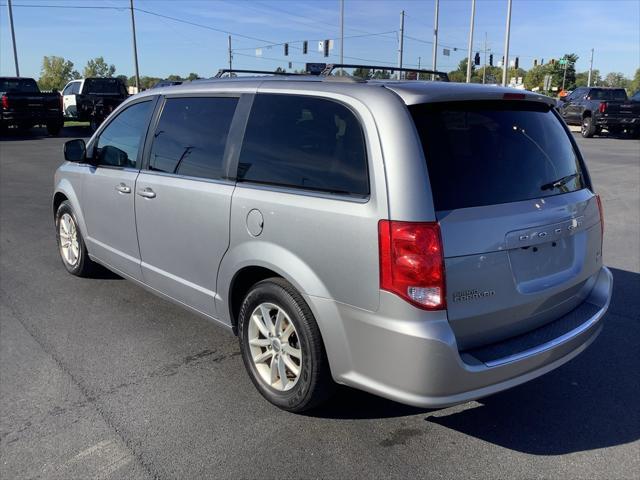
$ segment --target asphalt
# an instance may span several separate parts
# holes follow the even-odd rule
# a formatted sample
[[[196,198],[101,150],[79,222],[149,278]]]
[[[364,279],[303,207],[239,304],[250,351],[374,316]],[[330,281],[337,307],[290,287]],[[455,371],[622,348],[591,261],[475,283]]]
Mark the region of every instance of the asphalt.
[[[4,479],[37,478],[49,479],[344,478],[637,478],[640,471],[640,218],[640,140],[577,137],[605,206],[605,259],[615,276],[614,296],[602,335],[582,355],[554,372],[512,390],[474,402],[439,410],[419,410],[345,388],[324,408],[304,416],[282,412],[262,399],[245,374],[236,339],[217,327],[111,274],[94,279],[78,279],[66,273],[57,255],[53,228],[51,202],[53,172],[60,163],[64,138],[48,138],[35,132],[33,136],[0,139],[0,477]],[[84,136],[83,130],[66,129],[67,137]]]

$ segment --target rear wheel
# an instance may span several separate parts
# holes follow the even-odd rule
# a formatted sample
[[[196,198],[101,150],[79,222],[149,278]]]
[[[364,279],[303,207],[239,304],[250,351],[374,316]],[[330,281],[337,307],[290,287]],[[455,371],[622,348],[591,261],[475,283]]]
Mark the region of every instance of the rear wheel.
[[[60,132],[62,127],[62,123],[60,122],[51,122],[46,125],[49,135],[53,136],[57,136]]]
[[[255,386],[264,397],[279,408],[294,412],[300,412],[317,406],[329,397],[334,388],[321,336],[313,315],[303,298],[289,283],[280,278],[272,278],[257,283],[245,297],[239,315],[239,338],[244,364]]]
[[[59,252],[63,263],[68,272],[77,276],[87,276],[94,272],[97,266],[88,256],[86,247],[81,233],[78,227],[76,217],[69,201],[65,201],[60,204],[57,210],[55,218],[56,234]]]
[[[581,129],[581,133],[584,138],[591,138],[596,132],[596,127],[594,123],[593,122],[592,117],[585,117],[582,122]]]

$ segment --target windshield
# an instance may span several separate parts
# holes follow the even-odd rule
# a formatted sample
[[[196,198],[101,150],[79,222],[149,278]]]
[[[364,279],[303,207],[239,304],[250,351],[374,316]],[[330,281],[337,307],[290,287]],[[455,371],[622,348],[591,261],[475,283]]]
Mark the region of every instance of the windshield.
[[[4,79],[0,80],[0,92],[9,92],[32,93],[39,93],[39,89],[36,83],[33,79],[25,78],[27,79]]]
[[[439,211],[521,201],[578,190],[584,187],[579,161],[570,139],[558,118],[547,105],[531,102],[475,101],[413,105],[409,107],[420,136],[426,158],[435,207]]]
[[[596,89],[591,91],[589,95],[589,99],[594,100],[617,101],[626,101],[627,99],[626,91],[623,89]]]
[[[102,78],[98,79],[86,79],[83,88],[85,94],[117,94],[121,95],[125,94],[124,88],[120,80],[116,78]]]

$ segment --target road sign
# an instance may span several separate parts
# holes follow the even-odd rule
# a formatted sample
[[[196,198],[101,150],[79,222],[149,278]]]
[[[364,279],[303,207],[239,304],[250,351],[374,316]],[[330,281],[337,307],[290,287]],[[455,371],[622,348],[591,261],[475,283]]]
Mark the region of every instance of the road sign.
[[[551,86],[552,76],[548,74],[544,76],[544,79],[543,90],[547,91],[550,90]]]
[[[563,65],[567,64],[568,60],[567,62],[567,59],[563,59],[565,58],[561,59],[560,59],[558,63],[561,65]]]

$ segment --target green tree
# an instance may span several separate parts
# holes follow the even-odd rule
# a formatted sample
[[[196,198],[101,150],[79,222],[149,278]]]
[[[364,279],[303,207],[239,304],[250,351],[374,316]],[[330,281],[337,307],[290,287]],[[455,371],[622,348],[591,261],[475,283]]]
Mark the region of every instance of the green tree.
[[[635,71],[634,78],[630,81],[628,89],[631,95],[635,94],[636,92],[640,90],[640,68],[639,68]]]
[[[576,73],[576,79],[575,86],[578,87],[588,86],[588,80],[589,72],[587,71]],[[599,70],[595,69],[592,72],[591,82],[591,86],[602,85],[602,79]]]
[[[187,80],[191,81],[196,80],[200,78],[198,74],[193,72],[192,72],[188,74]]]
[[[42,65],[40,78],[38,81],[39,87],[43,90],[62,90],[67,83],[73,79],[79,78],[79,73],[73,69],[74,65],[72,61],[66,60],[62,57],[52,56],[44,56]]]
[[[390,79],[391,75],[390,71],[386,70],[376,70],[373,74],[371,78],[376,79]]]
[[[129,80],[127,76],[125,75],[118,75],[117,78],[121,79],[124,83],[125,86],[128,86],[129,84]],[[134,83],[135,85],[135,81],[134,79]]]
[[[357,68],[353,70],[352,76],[361,79],[368,79],[372,78],[372,74],[370,70],[365,68]]]
[[[115,66],[113,64],[109,65],[107,64],[102,56],[89,60],[86,65],[83,72],[83,77],[113,77],[116,70]]]
[[[624,76],[624,74],[620,72],[611,72],[604,78],[604,84],[608,87],[627,88],[631,82]]]
[[[183,81],[183,78],[179,75],[172,74],[167,77],[167,80],[172,81]]]

